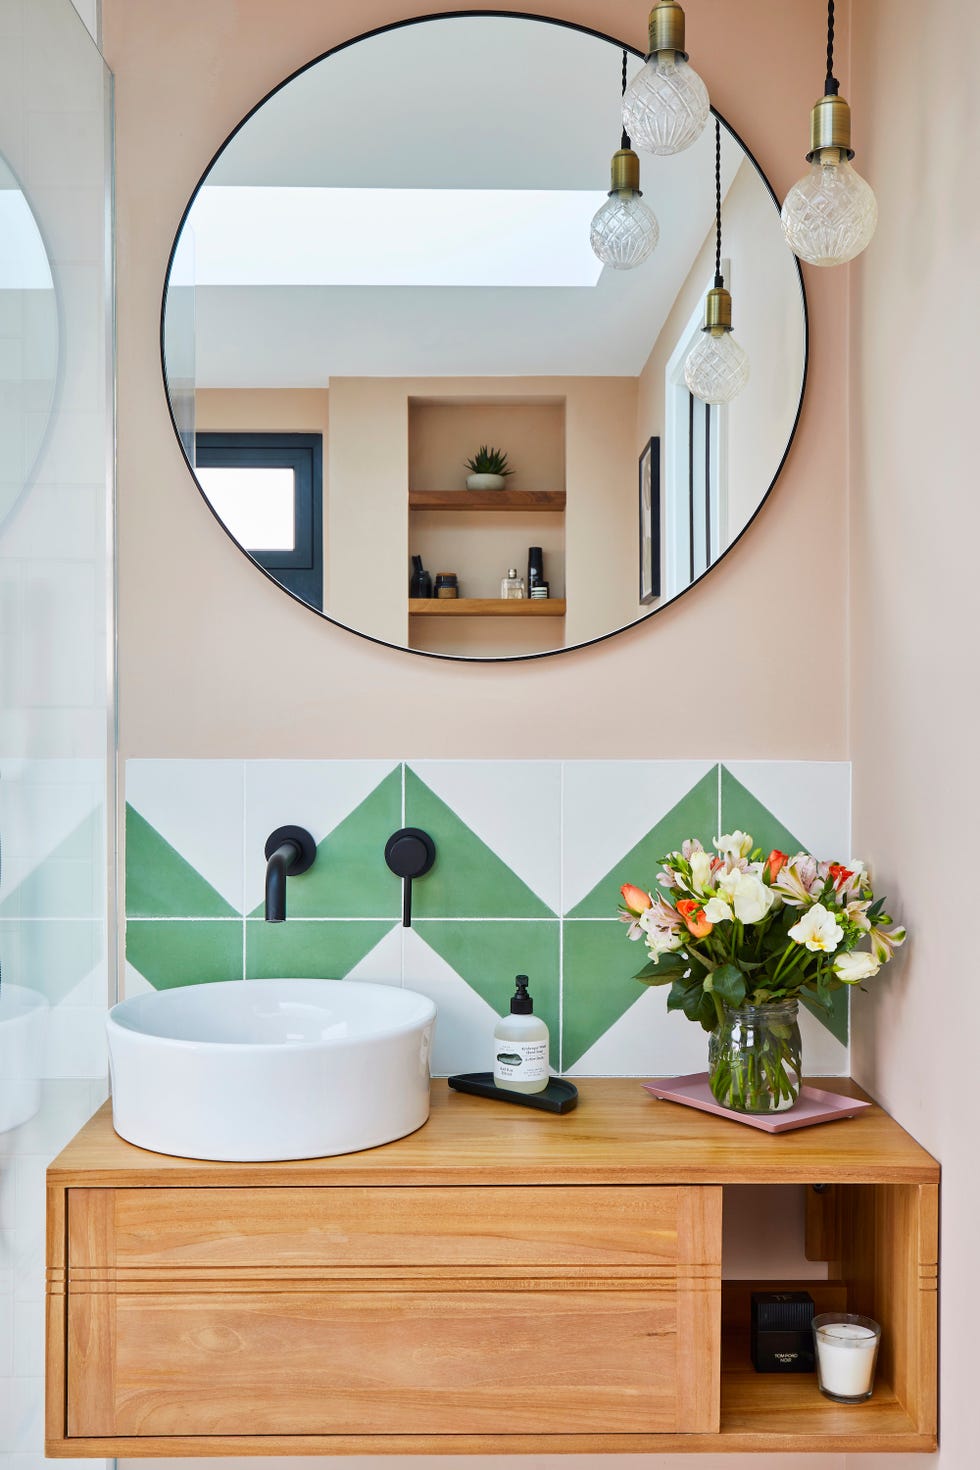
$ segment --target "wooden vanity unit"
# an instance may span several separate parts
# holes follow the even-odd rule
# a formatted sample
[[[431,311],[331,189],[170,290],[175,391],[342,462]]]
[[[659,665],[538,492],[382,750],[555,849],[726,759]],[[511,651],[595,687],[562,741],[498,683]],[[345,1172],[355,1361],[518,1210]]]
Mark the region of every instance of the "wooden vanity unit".
[[[47,1455],[59,1457],[449,1452],[922,1451],[936,1446],[937,1163],[876,1105],[851,1120],[775,1136],[648,1097],[636,1080],[583,1080],[578,1110],[563,1117],[461,1094],[436,1081],[430,1122],[415,1134],[379,1149],[321,1160],[262,1164],[205,1163],[148,1153],[117,1138],[106,1103],[48,1171]],[[722,1282],[721,1239],[726,1189],[761,1183],[808,1187],[806,1256],[830,1262],[830,1280],[804,1282],[820,1310],[845,1306],[882,1322],[883,1340],[874,1396],[864,1405],[839,1406],[820,1396],[814,1375],[756,1375],[747,1348],[751,1282]],[[861,1096],[851,1083],[821,1084]]]

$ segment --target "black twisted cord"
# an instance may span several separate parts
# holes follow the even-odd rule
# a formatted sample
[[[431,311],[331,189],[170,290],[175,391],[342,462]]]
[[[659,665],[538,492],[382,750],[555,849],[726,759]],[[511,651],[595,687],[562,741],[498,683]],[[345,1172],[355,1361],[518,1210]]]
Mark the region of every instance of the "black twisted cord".
[[[622,94],[624,97],[627,85],[627,50],[623,47],[622,58]],[[621,143],[621,149],[626,150],[630,149],[631,143],[629,136],[624,125],[622,132]]]
[[[828,0],[828,31],[827,54],[827,73],[825,83],[825,95],[837,95],[839,91],[839,83],[834,74],[834,55],[835,9],[834,0]]]
[[[722,246],[721,223],[721,146],[720,123],[716,117],[715,126],[715,196],[716,218],[715,288],[721,288],[725,285],[721,270],[721,250]]]

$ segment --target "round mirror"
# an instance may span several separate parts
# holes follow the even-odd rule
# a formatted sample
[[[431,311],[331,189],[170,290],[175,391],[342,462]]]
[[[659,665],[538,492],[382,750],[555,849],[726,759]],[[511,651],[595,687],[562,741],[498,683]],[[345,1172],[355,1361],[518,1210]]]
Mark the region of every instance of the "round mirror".
[[[56,294],[50,264],[38,224],[19,182],[5,158],[0,154],[0,342],[4,364],[0,376],[0,526],[32,482],[48,428],[58,379],[59,351],[59,327]]]
[[[371,34],[327,54],[286,81],[248,116],[215,157],[186,210],[172,253],[161,324],[164,367],[174,424],[203,494],[231,536],[269,577],[328,619],[386,644],[428,654],[483,659],[536,656],[597,641],[648,616],[697,582],[737,540],[774,484],[796,427],[807,367],[806,309],[798,263],[783,241],[775,195],[737,135],[720,119],[723,277],[733,296],[734,336],[749,356],[749,381],[730,403],[709,405],[687,390],[684,363],[703,336],[705,297],[715,278],[716,142],[714,120],[683,154],[640,157],[642,199],[659,221],[659,244],[629,270],[602,263],[591,246],[592,219],[608,200],[611,157],[621,145],[622,45],[588,30],[532,17],[473,14],[418,19]],[[630,49],[628,76],[644,64]]]

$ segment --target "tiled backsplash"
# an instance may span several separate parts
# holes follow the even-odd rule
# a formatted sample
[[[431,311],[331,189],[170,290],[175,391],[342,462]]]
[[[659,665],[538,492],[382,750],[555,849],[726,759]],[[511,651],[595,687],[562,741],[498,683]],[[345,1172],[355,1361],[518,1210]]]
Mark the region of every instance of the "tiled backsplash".
[[[824,857],[849,857],[850,766],[833,762],[585,761],[350,761],[130,760],[126,766],[127,991],[215,980],[276,975],[351,978],[406,985],[432,996],[439,1009],[432,1070],[437,1074],[489,1068],[494,1017],[506,1009],[516,972],[528,973],[536,1008],[551,1028],[553,1068],[572,1075],[650,1075],[703,1069],[706,1040],[699,1027],[666,1012],[664,992],[643,987],[632,978],[645,959],[615,916],[622,881],[654,885],[657,859],[691,834],[708,841],[723,830],[747,829],[763,848],[809,849]],[[319,844],[317,863],[307,874],[288,880],[288,922],[271,926],[262,920],[266,837],[286,822],[308,827]],[[425,828],[438,846],[434,870],[414,885],[412,930],[402,929],[400,884],[383,863],[384,842],[402,825]],[[803,1016],[807,1070],[832,1074],[848,1071],[846,992],[830,1022]]]

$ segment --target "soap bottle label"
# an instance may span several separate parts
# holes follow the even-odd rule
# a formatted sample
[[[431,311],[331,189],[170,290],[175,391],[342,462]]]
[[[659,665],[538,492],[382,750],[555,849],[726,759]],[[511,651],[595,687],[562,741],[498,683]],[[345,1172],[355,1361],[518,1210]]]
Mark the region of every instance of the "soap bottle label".
[[[495,1043],[494,1076],[495,1080],[539,1081],[548,1077],[548,1044],[546,1040],[518,1041],[497,1039]]]

